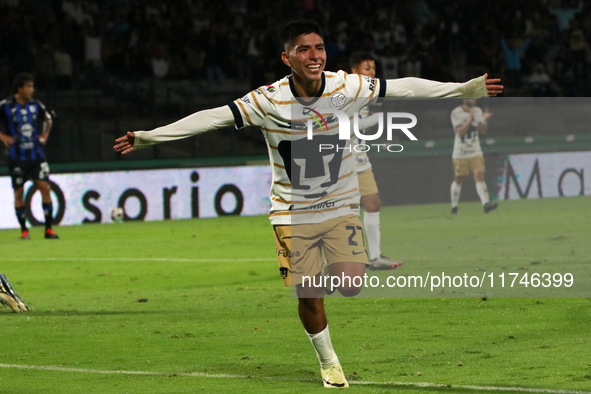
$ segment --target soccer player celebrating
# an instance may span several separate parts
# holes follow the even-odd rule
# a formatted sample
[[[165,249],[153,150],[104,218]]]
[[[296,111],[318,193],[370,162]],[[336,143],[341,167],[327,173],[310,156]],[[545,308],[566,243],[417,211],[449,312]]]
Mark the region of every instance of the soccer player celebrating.
[[[24,185],[27,180],[32,179],[42,195],[42,203],[45,219],[45,239],[59,239],[52,229],[53,207],[50,193],[49,174],[49,167],[42,146],[46,144],[52,124],[52,119],[45,107],[40,101],[33,99],[34,89],[34,77],[26,72],[17,75],[14,81],[14,95],[0,102],[0,139],[8,149],[8,165],[14,191],[15,209],[17,218],[21,228],[21,239],[26,240],[31,239],[26,224],[26,209],[23,199]]]
[[[340,72],[325,72],[326,53],[321,31],[316,23],[309,21],[293,21],[283,29],[284,51],[281,55],[282,60],[291,70],[292,74],[268,86],[263,86],[223,107],[200,111],[169,125],[149,131],[130,132],[116,140],[115,150],[124,154],[158,143],[187,137],[211,130],[234,125],[238,128],[255,125],[260,126],[267,142],[273,177],[270,194],[272,207],[269,216],[273,227],[281,275],[286,286],[295,286],[300,319],[315,349],[320,363],[324,387],[349,387],[331,342],[324,306],[324,287],[314,287],[310,282],[318,277],[322,269],[322,251],[326,257],[330,276],[363,277],[368,261],[366,253],[353,246],[363,245],[363,235],[361,223],[358,218],[360,200],[353,156],[322,152],[304,132],[292,129],[293,124],[307,117],[322,96],[334,98],[348,116],[360,109],[354,104],[350,105],[339,99],[349,97],[366,98],[370,101],[379,97],[471,97],[492,96],[502,91],[499,80],[487,79],[486,75],[465,83],[442,83],[413,78],[384,81]],[[362,290],[353,283],[344,281],[337,288],[343,296],[355,296]],[[308,161],[324,163],[330,169],[319,176],[316,167],[311,177],[304,168]],[[325,136],[338,141],[337,119],[327,122]],[[351,139],[343,141],[343,151],[350,151]],[[309,185],[302,185],[308,178],[312,179]]]
[[[487,110],[483,111],[478,106],[477,108],[475,99],[464,99],[463,104],[455,108],[451,113],[451,122],[454,129],[455,135],[454,145],[452,157],[454,166],[454,179],[451,185],[450,191],[451,197],[451,213],[457,215],[460,196],[463,178],[473,172],[477,193],[484,207],[484,213],[487,213],[497,208],[498,203],[489,201],[489,195],[484,176],[485,172],[485,168],[483,155],[480,144],[479,135],[484,135],[487,131],[487,121],[493,114]]]
[[[355,159],[355,168],[357,173],[359,184],[359,190],[361,197],[361,203],[365,209],[363,217],[363,223],[367,236],[370,261],[369,268],[373,270],[392,269],[399,267],[403,262],[397,261],[393,261],[387,257],[381,254],[381,244],[380,217],[381,202],[378,195],[378,189],[369,159],[365,151],[355,151],[354,155]],[[357,74],[375,79],[375,61],[372,55],[367,52],[357,52],[352,54],[349,60],[349,65],[353,74]],[[363,130],[378,123],[378,118],[379,114],[370,115],[368,106],[360,110],[360,116],[359,129]],[[358,138],[357,143],[362,143]]]

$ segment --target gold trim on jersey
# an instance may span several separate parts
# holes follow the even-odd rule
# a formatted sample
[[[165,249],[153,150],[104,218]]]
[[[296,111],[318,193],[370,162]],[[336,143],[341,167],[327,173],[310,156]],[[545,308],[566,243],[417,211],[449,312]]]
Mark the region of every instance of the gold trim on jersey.
[[[266,131],[266,132],[283,134],[290,135],[307,135],[307,130],[297,131],[293,131],[290,129],[280,130],[282,129],[272,129],[262,126],[260,126],[262,130]],[[329,126],[327,130],[319,129],[313,130],[313,134],[316,134],[336,129],[339,127],[339,123]],[[353,116],[350,116],[349,119],[351,121],[353,120]],[[351,132],[350,137],[354,134]],[[273,149],[277,149],[275,148],[273,147]]]
[[[268,96],[265,96],[267,99],[275,104],[280,105],[288,105],[292,104],[292,101],[282,101],[276,100]]]
[[[290,187],[292,186],[291,183],[283,183],[276,181],[273,182],[273,183],[281,186]]]
[[[352,193],[358,190],[358,188],[354,188],[349,190],[342,193],[328,195],[317,200],[313,201],[287,201],[276,197],[272,197],[272,200],[283,203],[288,204],[305,204],[314,205],[324,200],[336,197],[342,196],[347,194]]]
[[[355,172],[353,171],[349,172],[349,173],[342,176],[337,179],[340,180],[341,180],[350,176]]]
[[[342,160],[343,161],[350,157],[351,155],[352,157],[352,153],[349,153],[349,154],[343,157]]]
[[[343,205],[338,207],[328,208],[317,210],[307,210],[297,211],[277,212],[269,215],[269,217],[281,216],[290,215],[294,215],[309,214],[314,213],[314,214],[327,212],[334,211],[345,208],[354,209],[358,209],[360,204],[349,204],[347,205]]]
[[[273,163],[275,167],[282,168],[280,169],[285,169],[285,166],[281,165],[277,163]]]
[[[362,84],[362,79],[360,74],[358,74],[359,78],[359,88],[355,97],[357,99],[360,93],[361,89],[363,85]]]
[[[332,91],[331,92],[323,93],[321,97],[327,97],[332,95],[340,90],[343,90],[345,88],[346,84],[344,82],[343,84],[339,86],[339,87]]]
[[[261,126],[261,129],[267,132],[284,134],[291,135],[293,131],[289,130],[271,129]]]
[[[250,93],[254,100],[254,101],[258,108],[265,117],[267,115],[260,105],[258,101],[254,92],[252,92]]]
[[[249,125],[253,125],[253,122],[252,122],[248,113],[245,109],[243,105],[240,100],[236,100],[235,102],[237,102],[239,104],[240,108],[245,115],[247,120],[249,124]]]
[[[344,83],[332,91],[331,92],[327,92],[322,94],[321,97],[326,97],[330,96],[339,91],[344,89],[346,87],[346,83]],[[282,101],[274,99],[266,95],[264,96],[270,101],[278,105],[287,105],[292,103],[292,101]],[[290,82],[286,82],[279,85],[280,86],[288,85],[289,83]],[[329,76],[329,78],[333,78],[335,76]],[[346,79],[346,72],[345,74],[345,81]],[[360,93],[358,92],[357,96]],[[361,90],[361,86],[360,84],[360,88]]]

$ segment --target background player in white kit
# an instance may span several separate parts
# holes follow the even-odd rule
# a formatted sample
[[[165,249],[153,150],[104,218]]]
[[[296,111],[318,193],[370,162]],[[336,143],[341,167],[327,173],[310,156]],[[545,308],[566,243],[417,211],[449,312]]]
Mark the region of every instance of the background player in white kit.
[[[485,165],[480,143],[479,135],[484,135],[487,131],[487,121],[493,114],[487,110],[483,111],[478,106],[477,108],[475,99],[463,99],[463,103],[451,112],[451,121],[455,134],[455,139],[452,157],[454,166],[454,179],[451,185],[450,193],[451,195],[451,213],[457,215],[460,196],[463,178],[473,172],[477,192],[484,208],[484,213],[487,213],[497,208],[497,202],[489,202],[489,195],[485,180]]]
[[[338,159],[337,173],[311,177],[317,186],[309,189],[299,188],[301,180],[307,181],[304,171],[292,179],[291,171],[295,171],[294,155],[318,151],[309,149],[315,142],[306,138],[306,133],[291,129],[292,123],[297,121],[292,114],[294,99],[299,103],[297,117],[305,117],[301,110],[314,105],[322,96],[338,95],[366,98],[370,101],[378,97],[474,97],[493,96],[503,91],[498,79],[488,79],[486,75],[464,83],[442,83],[414,78],[394,80],[378,80],[340,72],[324,72],[326,53],[320,27],[312,21],[295,21],[287,25],[283,32],[285,51],[281,56],[284,63],[291,68],[292,74],[268,86],[263,86],[226,106],[200,111],[169,125],[149,131],[130,132],[116,140],[115,150],[125,154],[157,143],[176,140],[212,130],[234,125],[239,128],[249,125],[259,125],[267,142],[273,175],[270,217],[274,232],[281,275],[286,286],[295,286],[298,298],[298,310],[301,321],[314,347],[321,366],[324,387],[349,387],[331,341],[324,306],[324,288],[316,288],[303,281],[303,276],[317,277],[322,269],[322,251],[326,254],[330,275],[364,276],[368,260],[364,250],[360,248],[363,241],[362,225],[359,221],[359,195],[352,154]],[[338,290],[345,296],[353,296],[359,293],[361,286],[343,285]],[[338,140],[338,122],[333,122],[325,136]],[[353,102],[346,110],[349,115],[359,110]],[[319,200],[304,200],[311,194],[319,194]],[[320,199],[331,204],[322,204],[326,209],[317,209]],[[345,150],[350,147],[351,139],[343,141]],[[301,244],[292,249],[292,238]]]
[[[393,269],[398,267],[403,263],[400,261],[393,261],[389,258],[381,254],[381,241],[380,216],[381,202],[378,195],[378,189],[373,172],[372,167],[366,152],[359,152],[355,151],[354,155],[355,161],[355,167],[359,181],[359,190],[361,197],[361,203],[365,209],[363,217],[363,223],[367,236],[370,261],[369,268],[373,270]],[[375,60],[371,54],[367,52],[354,52],[349,59],[349,66],[353,74],[357,74],[373,78],[375,78],[376,72]],[[379,120],[379,114],[370,115],[369,108],[365,107],[360,112],[359,130],[364,130],[377,124]],[[358,138],[356,144],[362,143]]]

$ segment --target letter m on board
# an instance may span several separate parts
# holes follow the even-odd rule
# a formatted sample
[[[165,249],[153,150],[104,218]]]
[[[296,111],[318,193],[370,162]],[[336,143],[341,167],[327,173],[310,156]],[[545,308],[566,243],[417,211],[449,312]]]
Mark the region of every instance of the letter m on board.
[[[520,199],[526,199],[528,196],[535,177],[538,191],[538,197],[542,199],[542,191],[540,173],[538,160],[536,159],[533,169],[529,178],[526,186],[525,191],[522,191],[515,173],[510,161],[507,159],[507,172],[505,188],[505,192],[504,199],[509,201],[509,194],[511,182],[512,180]]]

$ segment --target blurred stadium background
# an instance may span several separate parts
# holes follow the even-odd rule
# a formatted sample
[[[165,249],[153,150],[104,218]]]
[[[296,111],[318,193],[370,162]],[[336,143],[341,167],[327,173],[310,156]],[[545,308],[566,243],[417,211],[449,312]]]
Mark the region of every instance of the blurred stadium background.
[[[506,88],[502,98],[478,101],[493,111],[487,138],[482,139],[489,189],[499,199],[517,200],[484,217],[471,179],[467,178],[460,205],[463,217],[449,217],[449,188],[453,175],[451,160],[453,133],[448,116],[459,100],[400,102],[397,109],[419,114],[418,143],[405,143],[403,154],[372,156],[385,218],[382,223],[386,252],[408,264],[431,262],[445,268],[466,259],[481,267],[521,270],[557,267],[559,263],[589,264],[588,197],[531,201],[527,198],[591,195],[591,134],[589,124],[591,5],[583,0],[381,0],[353,2],[330,0],[271,1],[267,0],[208,1],[194,0],[0,0],[0,93],[10,95],[12,77],[25,70],[36,75],[36,96],[57,116],[46,150],[53,177],[64,196],[53,195],[63,225],[110,221],[109,210],[123,202],[131,218],[151,220],[264,214],[268,207],[269,172],[265,142],[258,128],[236,131],[230,128],[174,143],[162,144],[123,157],[113,152],[114,139],[129,130],[153,129],[196,111],[226,104],[258,86],[271,83],[290,72],[280,61],[279,27],[288,19],[309,17],[323,26],[328,54],[327,70],[347,69],[348,55],[362,49],[376,55],[379,78],[414,76],[444,81],[463,81],[486,73],[501,77]],[[4,314],[3,331],[12,339],[3,345],[1,392],[194,392],[197,386],[208,392],[307,392],[318,388],[316,361],[296,319],[295,306],[277,276],[271,230],[266,217],[139,223],[105,226],[60,227],[61,243],[48,246],[33,229],[27,249],[18,240],[7,167],[0,165],[0,228],[12,228],[0,232],[0,268],[34,309],[25,324],[22,316]],[[346,356],[350,381],[359,380],[358,392],[443,392],[453,384],[478,385],[450,388],[450,392],[494,392],[488,385],[517,387],[516,391],[559,393],[588,390],[591,371],[588,356],[589,320],[588,299],[521,300],[478,300],[352,300],[332,305],[336,327],[333,335]],[[156,376],[104,376],[74,378],[68,367],[97,371],[156,371]],[[33,213],[41,219],[40,203],[32,202]],[[5,149],[0,149],[0,164],[6,159]],[[405,204],[431,204],[412,207],[393,207]],[[28,366],[50,366],[33,372]],[[218,377],[241,380],[224,383]]]
[[[317,20],[325,30],[328,55],[327,70],[347,69],[347,57],[356,50],[367,50],[376,55],[379,78],[414,76],[444,81],[462,81],[485,73],[503,78],[507,96],[588,96],[590,92],[588,40],[591,34],[591,6],[575,0],[529,0],[507,1],[463,0],[451,2],[432,0],[402,1],[398,0],[346,3],[330,0],[275,1],[259,0],[224,1],[92,0],[1,0],[0,5],[0,92],[8,96],[12,77],[23,70],[36,75],[37,97],[58,115],[47,149],[54,173],[63,169],[57,163],[106,162],[95,168],[110,169],[113,161],[124,160],[111,150],[113,139],[128,130],[151,129],[201,109],[225,104],[258,86],[271,83],[290,72],[280,61],[282,46],[278,33],[285,20],[299,17]],[[266,156],[266,149],[259,130],[246,130],[236,133],[230,130],[148,149],[125,158],[130,161],[169,158],[201,159],[209,157]],[[431,131],[430,139],[450,139],[451,133],[447,125]],[[507,136],[527,134],[524,130],[496,128],[490,132]],[[77,171],[77,166],[73,165],[66,170]],[[509,52],[504,53],[503,40]]]

